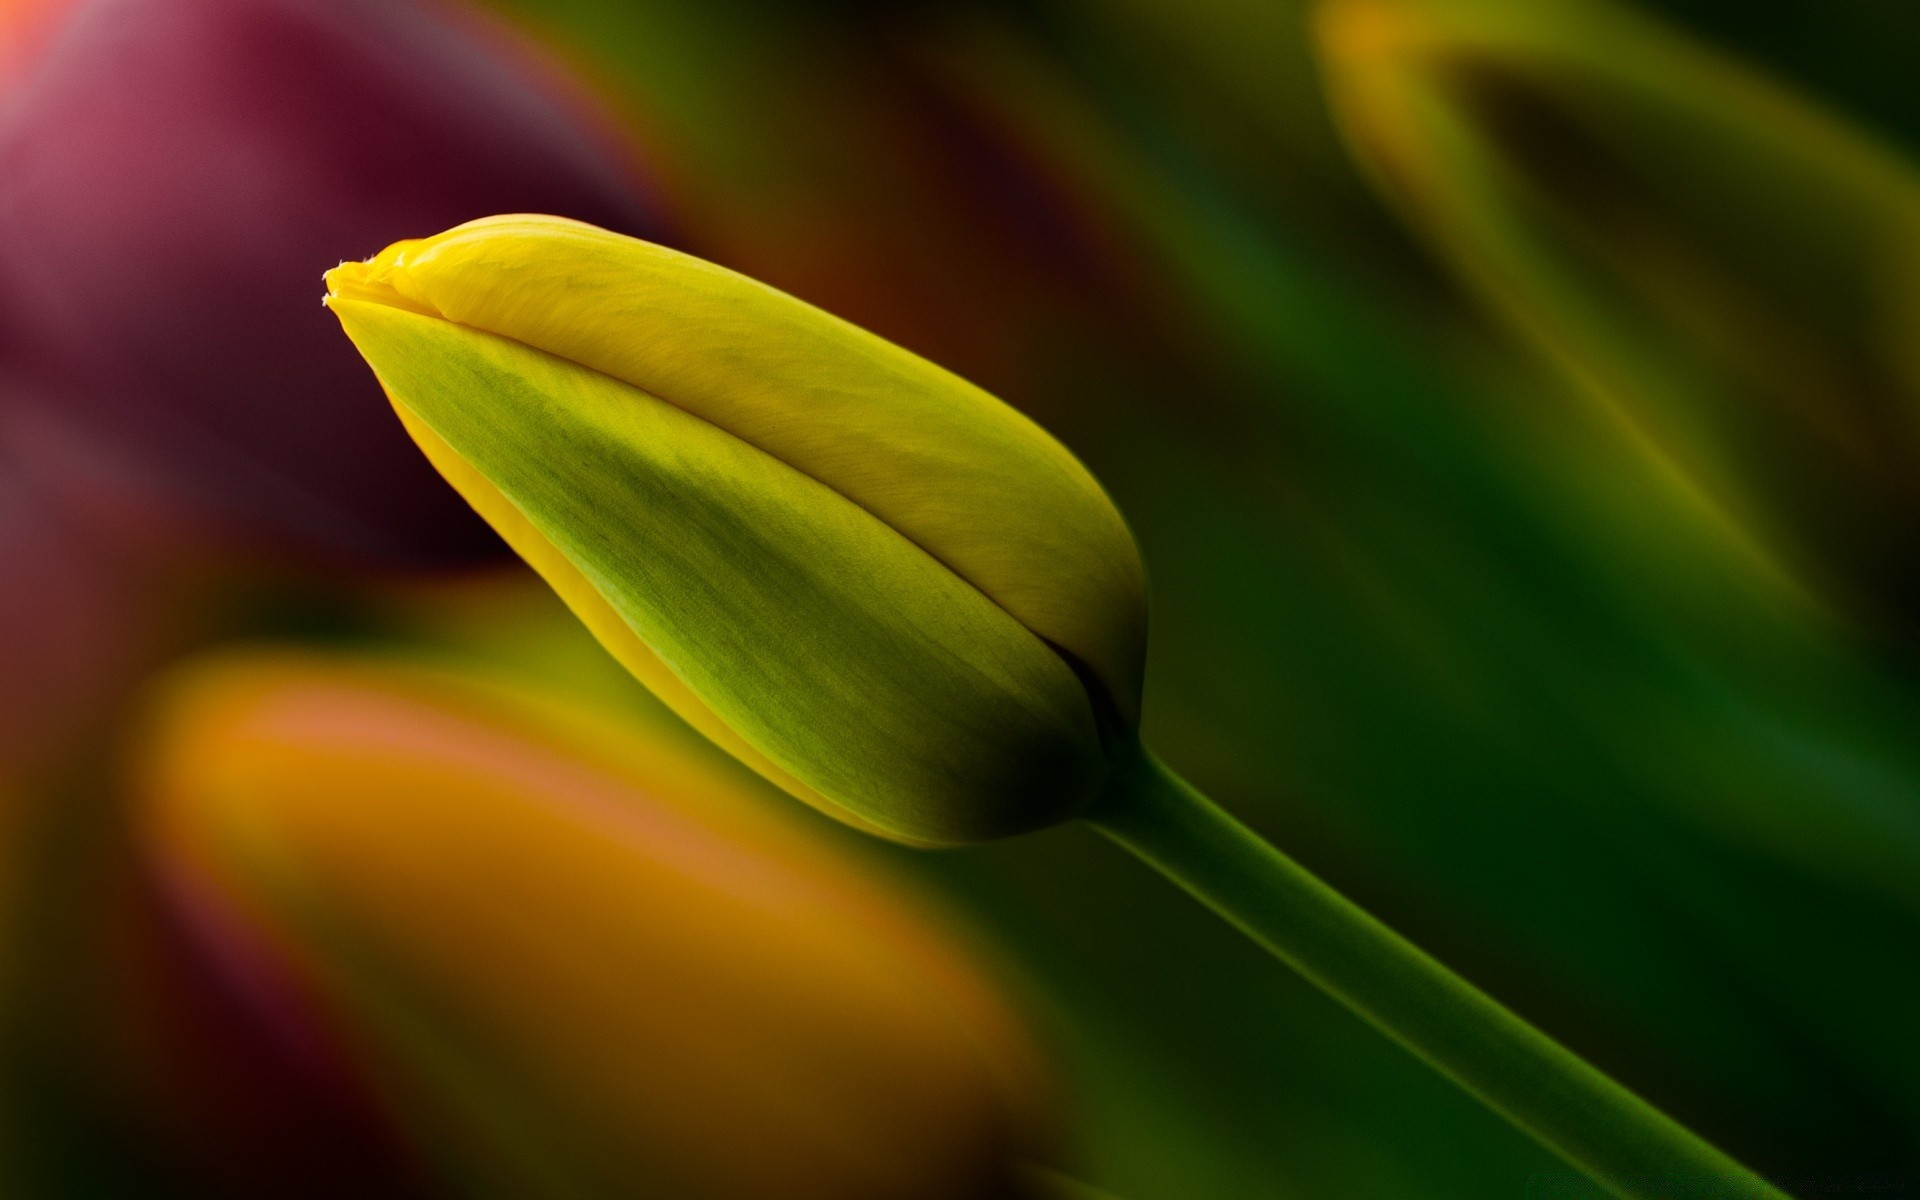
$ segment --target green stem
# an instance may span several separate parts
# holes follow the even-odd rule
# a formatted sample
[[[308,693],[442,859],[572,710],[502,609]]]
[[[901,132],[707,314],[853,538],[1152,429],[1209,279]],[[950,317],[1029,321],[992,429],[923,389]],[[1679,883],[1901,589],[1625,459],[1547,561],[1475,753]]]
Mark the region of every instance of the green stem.
[[[1572,1053],[1434,960],[1284,855],[1176,776],[1142,747],[1136,759],[1122,766],[1091,823],[1172,879],[1299,972],[1616,1195],[1636,1199],[1682,1194],[1726,1200],[1787,1200],[1781,1192]]]

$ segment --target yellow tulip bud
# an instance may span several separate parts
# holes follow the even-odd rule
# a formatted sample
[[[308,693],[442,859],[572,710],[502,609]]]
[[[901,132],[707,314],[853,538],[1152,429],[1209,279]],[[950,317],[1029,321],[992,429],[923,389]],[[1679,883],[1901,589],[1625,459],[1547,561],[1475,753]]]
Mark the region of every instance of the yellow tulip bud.
[[[691,723],[796,795],[860,827],[918,844],[969,842],[1033,829],[1081,812],[1106,782],[1108,740],[1130,736],[1137,719],[1145,630],[1145,575],[1126,525],[1088,471],[1034,423],[961,379],[883,340],[752,280],[670,250],[555,217],[513,216],[478,221],[328,273],[329,303],[433,463],[555,587],[603,642]]]
[[[1038,1069],[1020,1029],[979,970],[927,913],[766,806],[758,780],[721,759],[689,756],[684,743],[617,730],[424,669],[258,651],[190,668],[164,691],[140,782],[145,841],[166,876],[258,932],[336,1014],[406,1126],[457,1173],[490,1180],[490,1194],[564,1197],[654,1195],[700,1200],[783,1196],[977,1198],[1008,1196],[1039,1122]]]

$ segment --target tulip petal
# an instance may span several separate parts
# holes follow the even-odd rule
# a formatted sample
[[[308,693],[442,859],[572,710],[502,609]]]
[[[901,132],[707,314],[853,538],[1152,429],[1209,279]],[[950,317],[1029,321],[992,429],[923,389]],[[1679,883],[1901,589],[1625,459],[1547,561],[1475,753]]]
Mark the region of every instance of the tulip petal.
[[[822,810],[834,811],[840,819],[865,827],[864,823],[836,806],[767,758],[715,714],[629,626],[624,618],[556,546],[505,496],[403,404],[394,407],[405,428],[435,467],[562,599],[605,649],[656,696],[710,740],[766,778]]]
[[[1045,639],[1087,665],[1124,721],[1137,724],[1145,635],[1146,577],[1130,532],[1097,482],[1071,454],[1023,415],[967,382],[897,346],[752,279],[668,249],[573,221],[509,215],[469,223],[431,238],[397,244],[368,264],[345,267],[343,287],[365,286],[464,326],[510,336],[620,380],[703,418],[836,491],[905,536]]]
[[[1038,636],[861,506],[737,436],[629,384],[519,342],[390,305],[354,298],[346,287],[329,302],[391,396],[504,495],[701,703],[806,789],[801,799],[826,798],[864,823],[921,842],[961,842],[1000,836],[1051,823],[1078,809],[1104,771],[1091,705],[1077,676]]]

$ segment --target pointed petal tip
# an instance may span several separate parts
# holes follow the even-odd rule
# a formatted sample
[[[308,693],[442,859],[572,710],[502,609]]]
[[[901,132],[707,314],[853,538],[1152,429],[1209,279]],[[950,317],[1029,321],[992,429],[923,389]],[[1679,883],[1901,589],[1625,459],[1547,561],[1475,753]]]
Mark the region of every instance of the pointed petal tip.
[[[366,261],[346,261],[325,272],[323,278],[327,290],[323,300],[324,307],[335,308],[340,300],[360,300],[437,317],[441,314],[404,293],[398,285],[398,276],[407,264],[408,251],[419,244],[417,240],[406,240],[392,244]]]

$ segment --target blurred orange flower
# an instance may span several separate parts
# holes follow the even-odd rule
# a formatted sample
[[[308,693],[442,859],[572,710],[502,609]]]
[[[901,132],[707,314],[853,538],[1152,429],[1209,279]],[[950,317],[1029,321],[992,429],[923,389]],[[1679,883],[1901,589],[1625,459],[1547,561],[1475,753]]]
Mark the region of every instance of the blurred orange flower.
[[[757,802],[750,778],[669,738],[651,736],[421,668],[257,651],[198,664],[171,680],[137,778],[145,843],[174,902],[208,942],[226,929],[269,948],[341,1023],[383,1099],[430,1159],[507,1195],[966,1197],[1005,1195],[1045,1122],[1036,1054],[1001,998],[949,932],[916,903]]]

